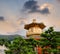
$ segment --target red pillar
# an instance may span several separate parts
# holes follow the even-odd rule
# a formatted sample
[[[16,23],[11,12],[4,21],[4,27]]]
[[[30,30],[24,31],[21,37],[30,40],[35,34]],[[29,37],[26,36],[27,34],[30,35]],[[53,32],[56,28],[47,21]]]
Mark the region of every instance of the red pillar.
[[[42,48],[38,46],[37,47],[37,52],[38,54],[42,54]]]
[[[41,47],[37,45],[36,50],[37,48],[37,53],[40,54],[42,54],[42,48]],[[36,38],[36,40],[39,40],[41,38]]]

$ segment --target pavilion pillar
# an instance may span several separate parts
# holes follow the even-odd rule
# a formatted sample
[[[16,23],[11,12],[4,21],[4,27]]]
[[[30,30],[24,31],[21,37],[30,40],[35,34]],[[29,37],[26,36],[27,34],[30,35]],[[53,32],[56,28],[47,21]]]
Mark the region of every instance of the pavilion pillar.
[[[37,48],[37,54],[42,54],[42,48],[39,46],[35,47]]]

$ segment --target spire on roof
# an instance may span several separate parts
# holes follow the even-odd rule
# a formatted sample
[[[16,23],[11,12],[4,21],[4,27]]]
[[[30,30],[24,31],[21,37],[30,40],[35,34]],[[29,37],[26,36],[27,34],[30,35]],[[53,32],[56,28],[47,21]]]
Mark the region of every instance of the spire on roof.
[[[33,19],[33,23],[36,23],[36,19]]]

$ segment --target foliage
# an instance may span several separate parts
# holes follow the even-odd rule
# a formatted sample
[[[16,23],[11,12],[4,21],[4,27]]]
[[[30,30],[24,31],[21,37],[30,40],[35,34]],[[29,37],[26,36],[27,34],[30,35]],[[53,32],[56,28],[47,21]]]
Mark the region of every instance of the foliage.
[[[6,39],[1,38],[0,41],[0,45],[5,45],[7,47],[10,43],[10,41]]]
[[[60,39],[55,37],[57,37],[57,36],[55,32],[54,31],[53,27],[51,27],[46,31],[44,32],[40,35],[44,38],[40,40],[43,44],[42,43],[43,52],[44,50],[50,52],[48,53],[54,52],[52,53],[57,53],[59,51],[57,47],[60,46]]]
[[[9,46],[8,45],[9,50],[5,51],[6,54],[35,54],[34,47],[33,45],[32,45],[27,41],[21,37],[17,37],[19,38],[15,38]]]
[[[49,29],[44,32],[39,36],[43,37],[39,40],[36,40],[32,38],[28,39],[24,39],[20,36],[21,37],[17,37],[11,41],[6,39],[0,39],[0,45],[4,45],[3,44],[10,50],[5,50],[5,53],[8,54],[36,54],[35,50],[34,49],[37,45],[42,47],[43,51],[44,54],[45,51],[49,53],[54,52],[52,53],[56,53],[60,50],[56,47],[60,46],[60,40],[59,35],[57,35],[53,28],[54,27],[50,27]],[[59,32],[59,34],[60,34],[60,33]]]

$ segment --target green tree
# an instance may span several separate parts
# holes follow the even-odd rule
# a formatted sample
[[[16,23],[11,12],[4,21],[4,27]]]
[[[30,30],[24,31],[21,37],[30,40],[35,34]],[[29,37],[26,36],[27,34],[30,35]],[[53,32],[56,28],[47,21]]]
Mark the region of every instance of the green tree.
[[[40,43],[42,43],[41,46],[42,44],[43,51],[47,52],[45,53],[50,53],[51,54],[51,52],[54,52],[52,53],[57,54],[58,50],[59,51],[57,47],[60,46],[60,39],[59,41],[57,37],[56,39],[57,36],[55,32],[54,31],[53,27],[50,27],[50,28],[41,34],[41,36],[44,38],[40,39]]]
[[[5,53],[8,54],[35,54],[35,52],[33,48],[35,47],[30,43],[32,42],[27,41],[21,37],[17,37],[19,38],[15,38],[8,47],[9,49],[10,50],[6,50]]]
[[[10,43],[10,41],[6,39],[2,38],[0,40],[0,45],[5,45],[7,47]]]
[[[16,38],[11,41],[6,39],[0,39],[0,45],[4,45],[3,44],[9,49],[4,51],[6,52],[4,53],[9,54],[36,54],[35,50],[34,49],[37,45],[41,47],[42,47],[44,54],[45,52],[51,54],[52,51],[54,54],[58,54],[56,53],[60,50],[56,47],[60,46],[60,38],[56,33],[53,28],[54,27],[50,27],[49,29],[44,32],[39,36],[43,37],[39,39],[41,40],[36,40],[32,38],[28,39],[23,39],[21,36]],[[60,33],[59,32],[59,34],[60,34]]]

